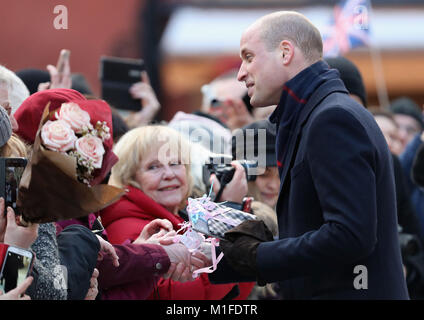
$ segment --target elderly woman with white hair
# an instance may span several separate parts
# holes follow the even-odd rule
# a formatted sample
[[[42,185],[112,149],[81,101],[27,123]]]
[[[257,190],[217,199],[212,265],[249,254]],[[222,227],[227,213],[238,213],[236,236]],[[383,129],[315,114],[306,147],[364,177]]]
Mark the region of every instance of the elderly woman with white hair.
[[[22,103],[30,94],[29,91],[21,79],[12,71],[1,65],[0,66],[0,104],[7,112],[9,116],[13,131],[17,131],[18,127],[16,120],[13,115],[16,110]]]
[[[170,220],[174,229],[178,230],[180,226],[187,218],[182,210],[185,206],[192,189],[192,180],[190,172],[190,143],[176,131],[166,126],[153,125],[133,129],[125,134],[115,146],[114,152],[120,159],[112,169],[109,184],[124,188],[128,191],[119,201],[104,209],[101,213],[101,217],[111,243],[119,244],[129,240],[134,241],[146,225],[151,221],[158,218]],[[237,289],[237,283],[218,285],[210,284],[207,274],[202,274],[193,281],[183,283],[168,279],[162,278],[158,281],[156,290],[151,294],[150,299],[166,299],[205,300],[209,299],[238,298],[245,299],[251,291],[252,284],[240,284]]]

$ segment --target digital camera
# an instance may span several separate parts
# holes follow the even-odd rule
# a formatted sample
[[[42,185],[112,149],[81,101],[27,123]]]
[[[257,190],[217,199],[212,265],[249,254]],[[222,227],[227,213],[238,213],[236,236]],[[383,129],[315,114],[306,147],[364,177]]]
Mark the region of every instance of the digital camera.
[[[203,181],[207,186],[210,185],[209,179],[211,174],[215,174],[217,178],[220,182],[222,186],[230,182],[234,176],[235,168],[230,165],[228,157],[222,156],[220,157],[210,157],[210,161],[203,166]],[[259,162],[248,160],[237,160],[237,162],[241,164],[245,170],[246,176],[247,181],[256,181],[256,175],[249,175],[249,168],[257,168]]]

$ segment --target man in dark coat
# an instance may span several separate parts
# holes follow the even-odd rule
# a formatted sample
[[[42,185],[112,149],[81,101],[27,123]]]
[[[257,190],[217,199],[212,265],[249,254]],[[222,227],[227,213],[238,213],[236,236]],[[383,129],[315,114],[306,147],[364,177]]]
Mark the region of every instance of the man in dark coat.
[[[260,283],[278,282],[284,299],[408,299],[398,239],[394,180],[392,159],[383,135],[369,112],[350,97],[336,70],[331,70],[322,59],[322,43],[319,31],[304,16],[294,12],[277,12],[261,18],[246,30],[241,39],[240,50],[242,61],[238,76],[239,81],[245,82],[254,108],[279,104],[269,119],[277,125],[276,151],[281,184],[277,210],[280,240],[272,241],[266,228],[261,221],[246,221],[226,234],[227,241],[221,241],[225,262],[218,268],[232,267],[235,274],[256,278]],[[231,278],[231,272],[226,268],[226,276]]]

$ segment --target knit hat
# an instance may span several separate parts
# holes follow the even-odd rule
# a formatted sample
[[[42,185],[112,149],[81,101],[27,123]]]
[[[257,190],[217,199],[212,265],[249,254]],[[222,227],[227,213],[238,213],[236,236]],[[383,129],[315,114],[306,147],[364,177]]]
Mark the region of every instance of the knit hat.
[[[2,107],[0,107],[0,147],[4,146],[10,138],[12,134],[12,130],[10,120],[6,110]]]
[[[358,68],[349,60],[341,56],[337,57],[329,58],[324,59],[330,67],[339,71],[341,80],[343,81],[349,93],[357,95],[361,100],[363,105],[367,108],[367,96],[365,88],[362,77]]]
[[[423,130],[424,128],[424,122],[421,110],[420,108],[414,101],[407,97],[401,97],[397,99],[396,99],[390,104],[389,109],[395,114],[400,114],[407,115],[415,119],[420,125]]]
[[[254,155],[256,158],[258,155],[259,143],[258,138],[260,129],[266,129],[266,166],[277,166],[275,145],[276,141],[276,126],[267,119],[265,120],[260,120],[252,123],[239,129],[234,130],[232,140],[232,155],[234,160],[255,160],[253,159],[248,159],[246,155]],[[250,135],[247,134],[247,129],[253,129],[253,135],[254,139],[253,143],[248,143]],[[237,141],[244,141],[243,150],[237,148]]]

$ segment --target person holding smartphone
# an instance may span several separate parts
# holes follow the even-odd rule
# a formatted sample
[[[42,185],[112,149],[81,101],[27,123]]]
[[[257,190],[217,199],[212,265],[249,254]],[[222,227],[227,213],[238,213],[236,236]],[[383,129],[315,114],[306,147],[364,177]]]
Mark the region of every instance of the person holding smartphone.
[[[149,124],[154,118],[159,111],[161,106],[153,89],[150,83],[149,77],[146,71],[141,71],[141,81],[136,83],[131,86],[129,92],[131,96],[135,99],[140,99],[141,103],[139,111],[135,112],[131,112],[125,119],[129,127],[132,128]]]
[[[58,61],[56,66],[50,65],[50,64],[46,67],[50,75],[50,81],[41,83],[38,86],[38,91],[42,91],[47,89],[62,88],[66,88],[70,89],[72,86],[72,82],[70,64],[70,51],[66,49],[62,49],[59,56]]]
[[[9,291],[8,293],[4,293],[0,292],[0,300],[31,300],[30,296],[24,293],[31,284],[33,280],[33,276],[32,278],[31,276],[26,278],[24,282],[23,282],[14,289]]]
[[[13,250],[31,253],[30,260],[32,261],[33,254],[29,251],[32,244],[38,236],[38,232],[39,224],[32,224],[27,227],[17,226],[15,213],[11,207],[7,207],[7,217],[4,216],[4,199],[0,197],[0,246],[9,246],[7,252],[12,252]],[[33,277],[29,277],[19,283],[19,278],[16,273],[16,283],[7,283],[4,289],[9,292],[3,295],[0,295],[0,299],[26,300],[30,299],[29,296],[24,294],[26,290],[31,284],[33,280]],[[12,260],[12,264],[7,264],[7,267],[17,269],[15,270],[3,270],[3,272],[9,271],[18,273],[18,266],[19,260],[14,261]],[[31,265],[29,265],[27,269],[31,270]],[[11,260],[13,255],[9,255]],[[11,286],[16,287],[16,288],[9,287]],[[6,260],[9,257],[5,257]]]
[[[178,250],[174,250],[171,258],[168,251],[161,246],[153,244],[146,244],[134,242],[124,242],[124,243],[108,246],[113,248],[119,258],[119,265],[115,265],[116,259],[107,254],[95,265],[99,272],[98,279],[98,287],[103,299],[145,299],[154,288],[155,280],[169,270]],[[82,273],[74,272],[76,268],[82,269],[81,265],[77,261],[83,254],[96,259],[98,254],[89,255],[87,244],[75,245],[75,238],[70,234],[66,235],[66,231],[80,229],[81,234],[83,230],[88,238],[90,233],[102,247],[110,243],[101,240],[93,234],[94,229],[88,217],[68,221],[71,225],[56,223],[57,229],[53,226],[55,232],[49,229],[47,234],[48,241],[37,243],[40,248],[40,255],[46,256],[53,251],[57,251],[57,243],[61,244],[63,248],[60,260],[55,256],[55,260],[65,265],[67,260],[77,267],[68,270],[77,276]],[[19,108],[17,118],[21,128],[20,134],[29,144],[33,144],[41,116],[42,111],[49,100],[51,103],[50,108],[58,108],[62,103],[77,100],[85,100],[83,96],[74,90],[64,89],[57,89],[37,93],[29,97]],[[137,296],[129,296],[123,287],[138,287]],[[70,254],[64,244],[68,244],[74,249],[78,250],[79,254]],[[95,282],[95,274],[91,275],[86,282]],[[174,273],[181,281],[182,271]],[[54,299],[53,295],[48,292],[48,296],[42,299]],[[52,290],[51,286],[46,282],[46,290]],[[81,285],[77,285],[77,290],[81,291]],[[60,232],[56,238],[56,230]],[[46,245],[52,246],[47,250]],[[69,285],[75,284],[70,280]],[[59,230],[62,226],[64,230]]]

